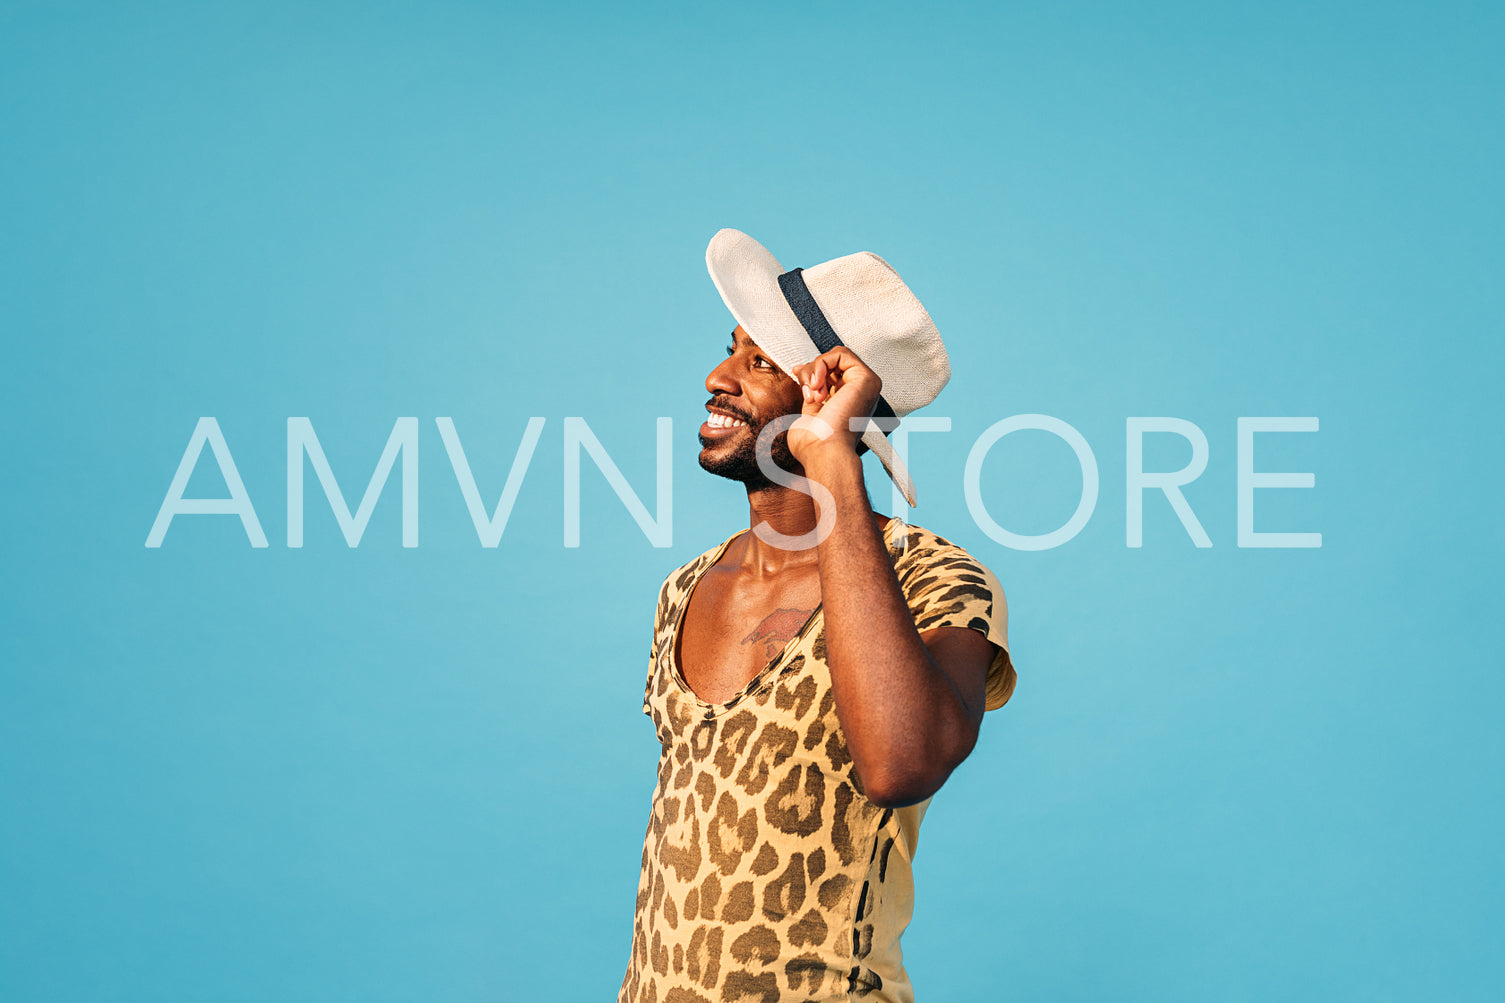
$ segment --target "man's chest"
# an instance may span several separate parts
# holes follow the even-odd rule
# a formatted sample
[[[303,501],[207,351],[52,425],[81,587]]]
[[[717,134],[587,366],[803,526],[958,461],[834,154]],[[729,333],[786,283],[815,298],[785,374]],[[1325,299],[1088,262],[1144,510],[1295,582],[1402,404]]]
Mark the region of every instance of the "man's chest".
[[[703,701],[717,705],[728,701],[783,652],[790,640],[799,635],[821,602],[818,574],[814,568],[784,575],[774,582],[751,582],[735,571],[710,568],[692,592],[682,618],[675,655],[685,684]]]

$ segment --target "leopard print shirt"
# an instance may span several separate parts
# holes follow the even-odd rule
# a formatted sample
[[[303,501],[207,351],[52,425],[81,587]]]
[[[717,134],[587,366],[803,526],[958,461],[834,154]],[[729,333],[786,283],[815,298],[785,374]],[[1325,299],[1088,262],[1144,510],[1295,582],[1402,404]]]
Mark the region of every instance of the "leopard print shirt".
[[[900,939],[914,904],[911,863],[926,802],[891,811],[865,798],[836,717],[819,607],[775,659],[726,704],[706,704],[685,685],[673,655],[683,613],[701,574],[721,556],[736,535],[670,574],[660,592],[643,710],[653,720],[662,748],[641,867],[630,959],[618,1003],[777,1003],[781,1000],[911,1002],[914,994],[902,964]],[[1008,651],[1006,600],[996,577],[964,550],[926,530],[892,520],[885,534],[891,560],[919,631],[950,625],[979,630],[1000,648],[987,677],[987,710],[1003,706],[1012,692],[1015,676]]]

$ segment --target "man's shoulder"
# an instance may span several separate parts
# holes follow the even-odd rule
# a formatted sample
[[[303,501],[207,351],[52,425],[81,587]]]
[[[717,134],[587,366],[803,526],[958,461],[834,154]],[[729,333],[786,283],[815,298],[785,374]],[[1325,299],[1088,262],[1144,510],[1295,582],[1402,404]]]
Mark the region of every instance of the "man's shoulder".
[[[661,601],[684,591],[690,587],[699,571],[707,564],[714,560],[717,556],[742,530],[738,530],[721,542],[709,548],[670,571],[664,578],[659,591]]]
[[[961,564],[971,563],[981,567],[983,563],[960,545],[927,528],[906,523],[890,527],[891,546],[896,556],[895,564],[899,567],[954,562]]]
[[[943,588],[966,586],[1000,604],[1005,601],[1002,584],[987,565],[962,546],[924,527],[903,524],[891,527],[889,536],[894,568],[902,590],[910,598]]]

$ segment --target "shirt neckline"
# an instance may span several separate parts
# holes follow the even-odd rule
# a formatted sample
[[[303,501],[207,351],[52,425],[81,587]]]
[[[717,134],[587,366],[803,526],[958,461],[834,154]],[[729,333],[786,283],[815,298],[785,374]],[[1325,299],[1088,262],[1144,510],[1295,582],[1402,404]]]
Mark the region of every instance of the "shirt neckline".
[[[677,688],[709,717],[719,716],[732,710],[746,698],[757,691],[776,669],[782,665],[818,620],[823,619],[823,602],[817,604],[800,628],[786,643],[785,647],[724,703],[716,703],[704,700],[689,686],[682,673],[679,656],[679,643],[684,620],[696,589],[705,573],[718,562],[732,542],[750,530],[739,530],[702,558],[702,562],[685,591],[674,618],[674,624],[669,638],[668,659],[670,677]],[[902,522],[896,518],[891,518],[881,532],[886,548],[892,561],[894,544],[890,538],[892,530]]]

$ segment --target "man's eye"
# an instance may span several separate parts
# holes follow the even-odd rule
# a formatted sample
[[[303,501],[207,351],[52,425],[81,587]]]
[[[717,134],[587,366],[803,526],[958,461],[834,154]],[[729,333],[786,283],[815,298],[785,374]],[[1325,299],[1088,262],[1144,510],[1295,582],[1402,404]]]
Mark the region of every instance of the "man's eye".
[[[755,357],[754,364],[755,366],[759,366],[771,369],[774,367],[770,361],[760,356],[761,357]]]
[[[727,357],[731,357],[735,351],[734,347],[729,346],[726,350]]]

